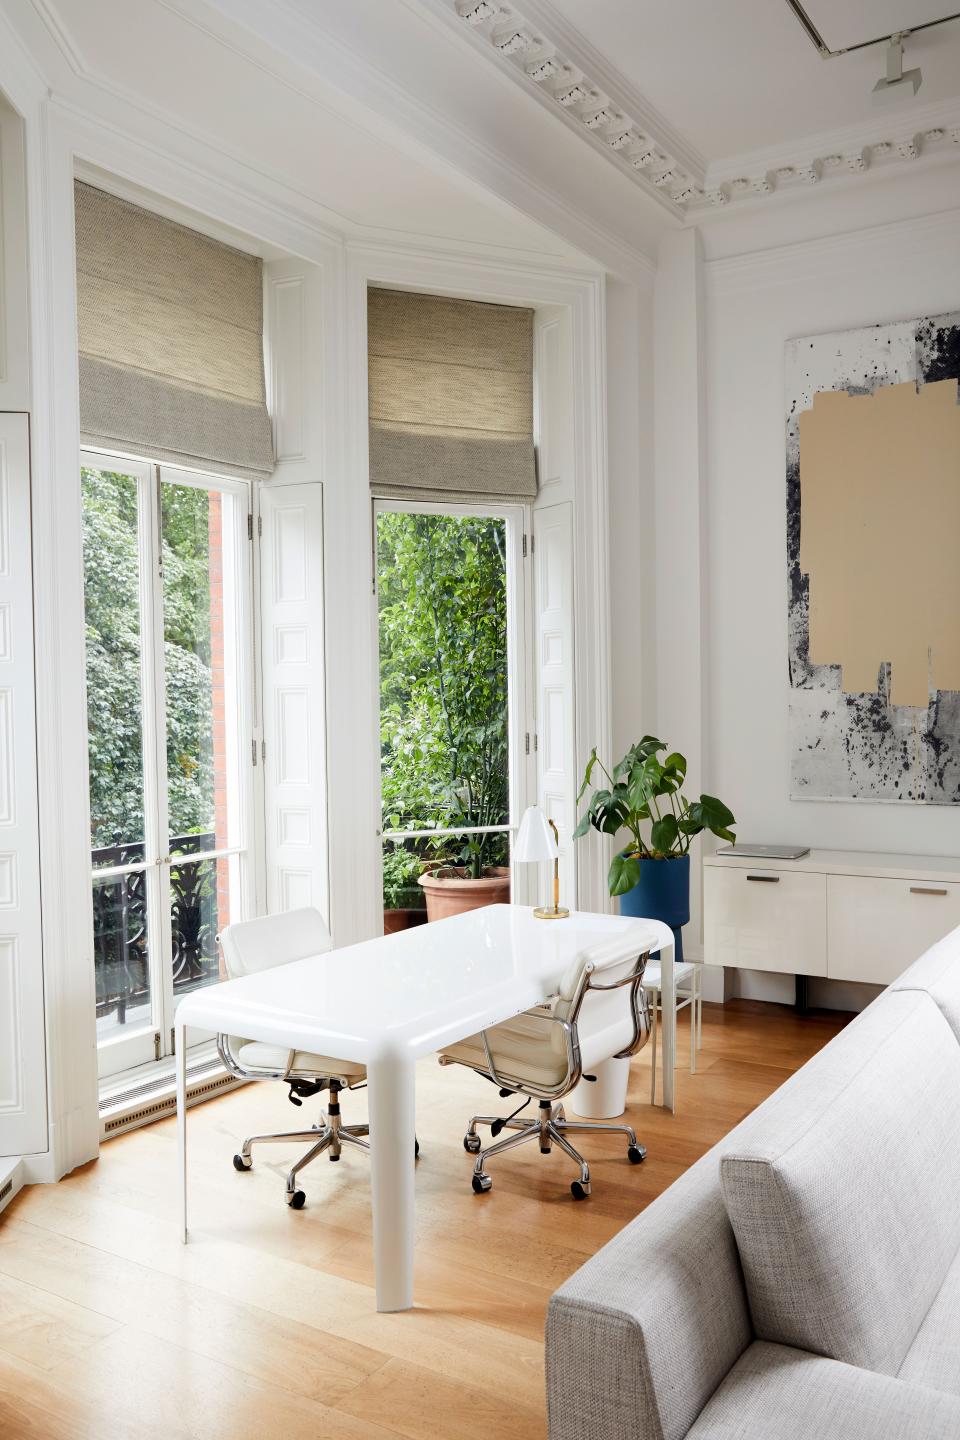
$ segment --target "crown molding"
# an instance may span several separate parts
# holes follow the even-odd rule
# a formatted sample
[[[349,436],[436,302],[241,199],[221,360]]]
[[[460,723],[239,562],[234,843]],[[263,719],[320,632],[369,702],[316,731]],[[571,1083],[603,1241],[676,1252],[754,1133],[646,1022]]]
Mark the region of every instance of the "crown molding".
[[[546,0],[509,0],[418,0],[418,4],[467,34],[486,59],[505,72],[673,214],[698,221],[731,204],[839,182],[853,183],[868,171],[896,170],[931,154],[960,157],[960,99],[913,108],[902,115],[879,115],[862,124],[813,136],[785,145],[728,157],[709,164],[597,49]]]
[[[901,116],[892,113],[876,117],[867,123],[809,137],[791,144],[750,152],[710,164],[705,178],[704,193],[689,205],[688,213],[781,192],[808,188],[826,183],[852,182],[868,173],[902,170],[921,158],[960,158],[960,100],[950,100],[912,109]]]
[[[483,56],[530,94],[675,217],[682,217],[690,200],[704,197],[704,159],[657,110],[573,27],[544,0],[520,0],[520,4],[503,5],[497,0],[417,0],[418,7],[435,14],[469,39]]]

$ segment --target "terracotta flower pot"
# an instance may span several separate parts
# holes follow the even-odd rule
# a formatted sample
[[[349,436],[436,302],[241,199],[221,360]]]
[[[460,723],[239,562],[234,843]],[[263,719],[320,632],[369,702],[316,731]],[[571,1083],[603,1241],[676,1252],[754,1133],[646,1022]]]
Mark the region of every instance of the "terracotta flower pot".
[[[510,872],[508,867],[490,867],[479,880],[472,878],[461,867],[451,867],[419,876],[419,882],[426,895],[428,921],[437,920],[485,906],[510,901]]]
[[[384,909],[384,934],[391,934],[426,922],[427,917],[424,910],[411,908]]]

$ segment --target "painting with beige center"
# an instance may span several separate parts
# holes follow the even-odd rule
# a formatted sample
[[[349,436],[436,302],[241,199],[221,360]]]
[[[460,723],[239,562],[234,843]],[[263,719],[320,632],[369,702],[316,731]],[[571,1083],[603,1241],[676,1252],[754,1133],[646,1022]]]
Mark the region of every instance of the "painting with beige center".
[[[787,350],[787,479],[790,713],[792,792],[795,797],[952,804],[960,800],[960,569],[955,558],[960,527],[960,316],[950,315],[790,341]]]

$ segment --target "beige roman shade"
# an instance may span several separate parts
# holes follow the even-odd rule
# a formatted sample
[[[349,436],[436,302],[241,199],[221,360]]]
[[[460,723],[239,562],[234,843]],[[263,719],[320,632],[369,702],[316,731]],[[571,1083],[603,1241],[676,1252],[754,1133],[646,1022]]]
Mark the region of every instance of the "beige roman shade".
[[[537,490],[532,417],[533,310],[372,287],[368,292],[370,486],[374,496],[409,499],[530,501]]]
[[[266,406],[262,340],[262,267],[259,259],[79,181],[75,186],[81,438],[86,443],[218,473],[263,477],[273,470],[272,433]]]

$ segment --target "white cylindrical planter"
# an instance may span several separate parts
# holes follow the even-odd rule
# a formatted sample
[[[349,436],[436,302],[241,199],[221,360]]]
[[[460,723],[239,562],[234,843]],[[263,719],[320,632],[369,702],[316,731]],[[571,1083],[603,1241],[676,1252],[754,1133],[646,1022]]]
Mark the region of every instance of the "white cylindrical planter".
[[[595,1067],[596,1081],[589,1081],[582,1079],[570,1096],[570,1108],[577,1115],[591,1119],[611,1119],[621,1116],[625,1112],[630,1063],[629,1058],[613,1058]]]

